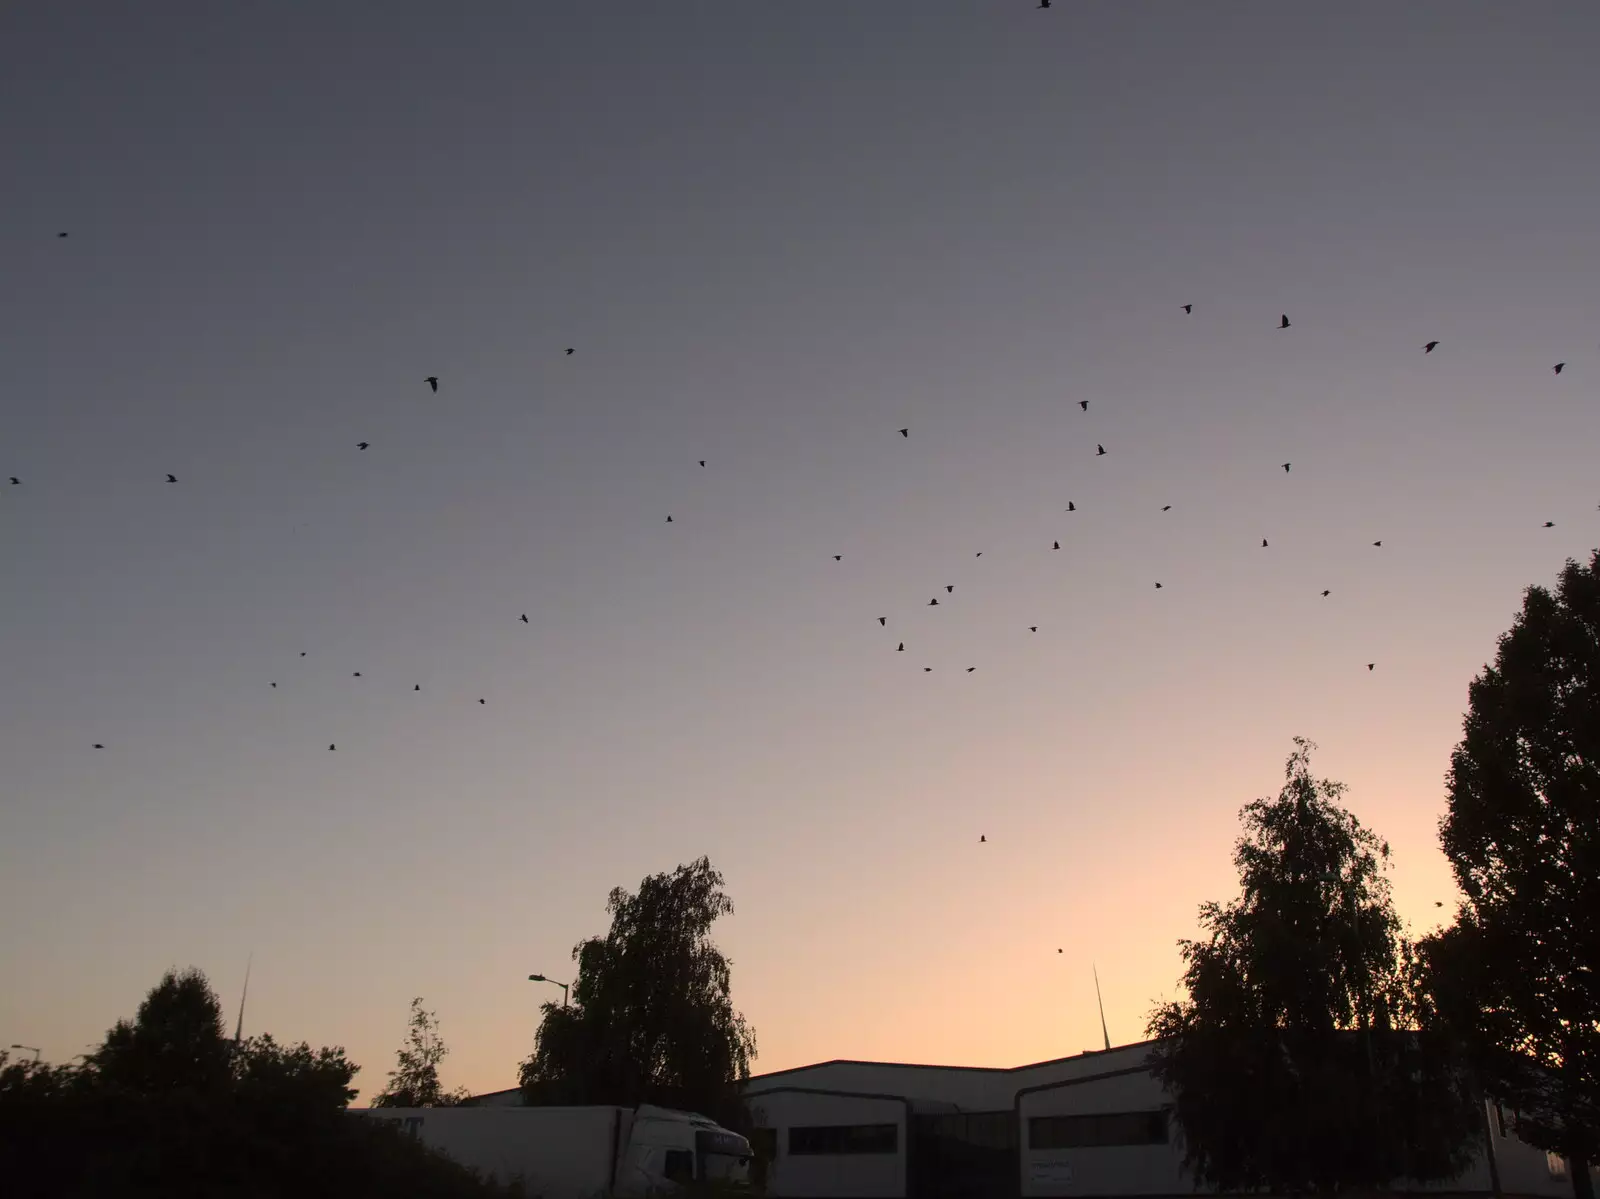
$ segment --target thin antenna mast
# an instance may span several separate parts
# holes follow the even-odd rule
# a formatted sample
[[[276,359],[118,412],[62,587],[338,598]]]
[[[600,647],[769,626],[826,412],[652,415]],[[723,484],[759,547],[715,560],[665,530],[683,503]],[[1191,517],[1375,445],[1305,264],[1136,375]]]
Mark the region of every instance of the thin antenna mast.
[[[247,997],[250,972],[253,961],[253,950],[247,961],[247,968],[241,995],[241,1000],[238,1012],[234,1042],[234,1053],[238,1053],[242,1040],[242,1025],[245,1003]]]
[[[1103,1041],[1105,1050],[1109,1051],[1111,1047],[1107,1030],[1097,971],[1097,967],[1092,964],[1096,989],[1097,999],[1102,1026]]]

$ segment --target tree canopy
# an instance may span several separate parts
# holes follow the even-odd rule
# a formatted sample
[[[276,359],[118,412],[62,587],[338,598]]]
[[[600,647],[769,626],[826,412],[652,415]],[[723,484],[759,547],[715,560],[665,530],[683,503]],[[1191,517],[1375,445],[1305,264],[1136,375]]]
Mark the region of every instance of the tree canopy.
[[[634,1105],[645,1102],[698,1111],[731,1124],[744,1118],[739,1093],[755,1053],[755,1036],[730,1001],[730,962],[709,938],[714,920],[734,911],[719,875],[704,856],[690,864],[644,879],[636,895],[616,887],[606,903],[612,922],[608,935],[582,941],[572,952],[578,966],[569,1006],[546,1002],[533,1054],[520,1066],[520,1082],[529,1103]]]
[[[86,1199],[107,1195],[157,1199],[205,1199],[222,1194],[241,1199],[270,1199],[289,1194],[315,1199],[355,1199],[403,1194],[421,1199],[486,1199],[509,1194],[381,1122],[359,1119],[346,1113],[357,1068],[340,1049],[281,1044],[266,1033],[235,1044],[225,1038],[219,1003],[202,973],[169,971],[147,996],[133,1019],[119,1021],[80,1066],[13,1061],[0,1050],[0,1156],[5,1194],[22,1199]]]
[[[390,1073],[387,1087],[371,1103],[376,1107],[418,1108],[454,1105],[466,1096],[463,1091],[446,1092],[440,1079],[439,1066],[448,1051],[440,1034],[437,1015],[423,1008],[423,998],[417,997],[412,1000],[407,1042],[397,1052],[397,1069]]]
[[[1310,774],[1311,743],[1297,737],[1279,796],[1254,800],[1240,813],[1245,832],[1235,846],[1241,894],[1226,905],[1208,901],[1199,911],[1205,939],[1180,941],[1186,999],[1157,1006],[1150,1019],[1153,1070],[1172,1094],[1188,1167],[1202,1183],[1228,1192],[1266,1188],[1278,1193],[1329,1193],[1352,1187],[1381,1188],[1401,1179],[1432,1181],[1455,1177],[1473,1158],[1482,1114],[1445,1040],[1420,1029],[1416,960],[1394,912],[1386,874],[1390,848],[1339,804],[1345,786]]]
[[[1592,1195],[1587,1165],[1600,1161],[1600,679],[1600,556],[1598,550],[1587,566],[1568,560],[1554,591],[1530,586],[1512,628],[1500,638],[1496,659],[1471,683],[1462,739],[1454,751],[1448,778],[1448,810],[1440,825],[1441,843],[1465,898],[1455,926],[1424,944],[1442,1017],[1468,1045],[1491,1093],[1510,1110],[1519,1137],[1569,1158],[1576,1194]]]

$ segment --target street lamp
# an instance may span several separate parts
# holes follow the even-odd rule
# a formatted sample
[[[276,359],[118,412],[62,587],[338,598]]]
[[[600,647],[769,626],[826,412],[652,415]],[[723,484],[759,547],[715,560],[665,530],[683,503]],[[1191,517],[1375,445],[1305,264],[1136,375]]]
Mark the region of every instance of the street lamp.
[[[568,1006],[569,985],[547,977],[541,974],[531,974],[527,977],[529,981],[549,983],[560,987],[563,992],[563,1007]]]
[[[26,1050],[33,1052],[35,1064],[39,1062],[41,1057],[41,1052],[40,1048],[14,1043],[9,1047],[17,1050]]]

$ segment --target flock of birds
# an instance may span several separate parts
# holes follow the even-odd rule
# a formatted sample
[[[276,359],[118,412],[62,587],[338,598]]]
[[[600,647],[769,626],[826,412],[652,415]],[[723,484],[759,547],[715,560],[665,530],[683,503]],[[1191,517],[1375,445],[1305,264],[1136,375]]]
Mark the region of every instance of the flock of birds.
[[[441,381],[435,374],[422,379],[434,394],[439,393]],[[1432,354],[1442,344],[1437,340],[1430,340],[1421,347],[1425,355]],[[1283,312],[1276,327],[1280,330],[1288,330],[1293,326],[1287,314]],[[1104,457],[1109,453],[1104,445],[1096,443],[1095,457]],[[895,431],[903,440],[910,440],[910,426]],[[1187,303],[1179,306],[1186,315],[1193,315],[1195,304]],[[1567,365],[1565,361],[1554,364],[1553,373],[1560,376]],[[1079,409],[1086,414],[1090,410],[1090,400],[1078,400]],[[8,476],[10,486],[20,486],[24,483],[20,476]],[[927,601],[928,608],[942,606],[937,594]],[[176,484],[180,481],[175,474],[167,473],[164,480],[168,484]],[[357,443],[355,449],[365,452],[372,444],[364,440]],[[885,614],[876,618],[881,627],[887,628],[890,618]],[[906,642],[896,639],[895,652],[906,652]],[[1279,464],[1286,475],[1292,472],[1293,462]],[[1075,502],[1069,501],[1065,509],[1068,514],[1078,511]],[[1055,539],[1050,547],[1052,551],[1062,550],[1061,542]],[[1039,633],[1039,625],[1028,625],[1026,630],[1031,634]],[[953,594],[955,587],[952,583],[944,586],[945,595]],[[576,351],[576,347],[565,347],[565,356],[573,356]],[[664,523],[677,523],[673,514],[667,513]],[[1380,539],[1371,542],[1372,548],[1382,548],[1384,542]],[[1262,549],[1270,548],[1269,539],[1263,537],[1260,544]],[[520,623],[529,624],[529,616],[524,612],[519,618]],[[1332,589],[1323,589],[1320,594],[1324,598],[1331,597]],[[1547,529],[1556,527],[1554,521],[1545,521],[1542,527]],[[96,742],[92,747],[97,750],[106,749],[105,743]],[[1370,672],[1375,670],[1376,662],[1368,662],[1365,668]],[[922,672],[933,673],[934,666],[923,665]],[[975,673],[977,666],[965,666],[965,673]],[[1042,0],[1039,7],[1048,9],[1051,0]],[[1154,589],[1163,590],[1163,583],[1158,580],[1154,582]],[[413,684],[412,692],[422,692],[421,684]],[[328,751],[337,751],[337,742],[328,744]],[[707,468],[707,460],[701,459],[697,464],[702,468]],[[834,554],[833,561],[843,561],[843,554]],[[1162,506],[1161,512],[1171,511],[1172,504]],[[486,705],[487,699],[479,696],[477,704]],[[59,232],[58,238],[68,238],[68,232]],[[362,672],[354,671],[353,678],[362,678]],[[270,687],[277,690],[278,682],[272,681]],[[299,657],[304,658],[308,655],[301,650]],[[974,556],[983,557],[981,550]],[[980,843],[987,838],[980,836]]]

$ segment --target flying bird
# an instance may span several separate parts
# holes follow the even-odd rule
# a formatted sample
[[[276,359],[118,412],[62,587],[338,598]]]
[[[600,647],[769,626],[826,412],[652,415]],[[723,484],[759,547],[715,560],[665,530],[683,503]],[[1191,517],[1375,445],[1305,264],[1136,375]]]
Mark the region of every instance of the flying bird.
[[[1086,412],[1089,405],[1089,400],[1080,400],[1079,405],[1081,410]]]
[[[833,557],[835,561],[842,561],[842,555],[834,555]]]
[[[1381,547],[1383,541],[1379,540],[1372,543],[1373,547]]]
[[[363,442],[358,443],[357,449],[363,451],[368,448],[370,443],[363,441]]]
[[[1373,671],[1375,667],[1375,663],[1368,663],[1367,668],[1369,672]]]
[[[897,646],[897,652],[904,652],[904,643],[900,642]]]
[[[1425,354],[1430,353],[1440,344],[1437,340],[1428,342],[1423,348]]]
[[[337,745],[330,743],[329,747],[329,751],[335,751]]]
[[[908,438],[909,434],[909,428],[903,428],[897,431],[902,435],[903,438]]]
[[[1556,363],[1553,369],[1555,374],[1559,375],[1562,371],[1565,365],[1565,362]]]
[[[570,347],[565,350],[566,355],[570,356],[575,353],[575,349]]]
[[[415,685],[414,688],[414,692],[420,692],[420,685]]]
[[[1170,510],[1172,506],[1171,504],[1163,506],[1162,511],[1165,512]]]
[[[1279,328],[1282,329],[1286,329],[1290,327],[1290,322],[1286,314],[1281,314],[1281,322]]]
[[[666,518],[666,523],[673,523],[673,517],[669,514]]]
[[[933,671],[931,667],[926,667],[926,666],[923,668],[924,672],[929,672]]]
[[[1332,593],[1328,590],[1324,590],[1321,594],[1323,597],[1327,597]]]
[[[307,656],[306,652],[302,651],[301,651],[299,655],[299,656],[303,657]]]
[[[975,558],[982,558],[982,551],[980,551],[975,553]]]
[[[424,379],[430,386],[433,392],[438,392],[438,377],[431,376]]]
[[[1068,512],[1075,512],[1076,510],[1074,502],[1069,501],[1069,504],[1066,510]]]
[[[947,585],[946,587],[947,593],[953,593],[953,585]]]
[[[59,232],[57,236],[60,238],[64,238],[68,237],[68,232]]]
[[[1039,626],[1029,626],[1029,631],[1036,633],[1038,630]]]
[[[270,682],[269,686],[273,689],[277,688],[276,682]]]
[[[175,483],[178,481],[174,475],[169,473],[166,477],[166,482],[171,483]]]
[[[1263,538],[1261,544],[1263,549],[1268,547],[1268,543],[1267,539]]]
[[[699,460],[699,464],[702,468],[706,467],[706,460]]]
[[[1282,464],[1282,469],[1287,473],[1289,473],[1291,468],[1291,463],[1287,463]]]
[[[975,671],[976,667],[966,667],[966,672],[970,673]]]
[[[1039,9],[1049,9],[1051,6],[1051,0],[1039,0],[1037,7]]]
[[[486,699],[481,698],[477,701],[482,705],[486,704]]]
[[[100,743],[95,743],[93,748],[98,749],[103,749],[105,748],[104,744]],[[60,236],[66,236],[64,233]]]
[[[526,614],[522,614],[519,619],[523,623],[529,623],[529,619]]]
[[[1542,527],[1547,528],[1555,527],[1554,522],[1550,521],[1546,521]]]
[[[886,626],[887,618],[885,617],[878,617],[881,626]]]
[[[1053,550],[1060,550],[1060,545],[1059,541],[1055,541],[1052,546]]]
[[[1102,456],[1106,454],[1106,451],[1103,446],[1097,443],[1097,456]]]
[[[353,672],[353,677],[357,678],[362,677],[361,672],[357,671],[358,672]]]
[[[1183,310],[1187,313],[1192,313],[1193,304],[1186,304],[1182,306]]]
[[[932,598],[934,599],[930,599],[928,606],[938,606],[939,602],[936,598]]]
[[[9,480],[10,485],[21,485],[21,480],[17,477],[10,477]]]
[[[986,842],[986,835],[980,835],[980,843]]]
[[[1155,589],[1162,589],[1162,584],[1159,582],[1155,582]]]

